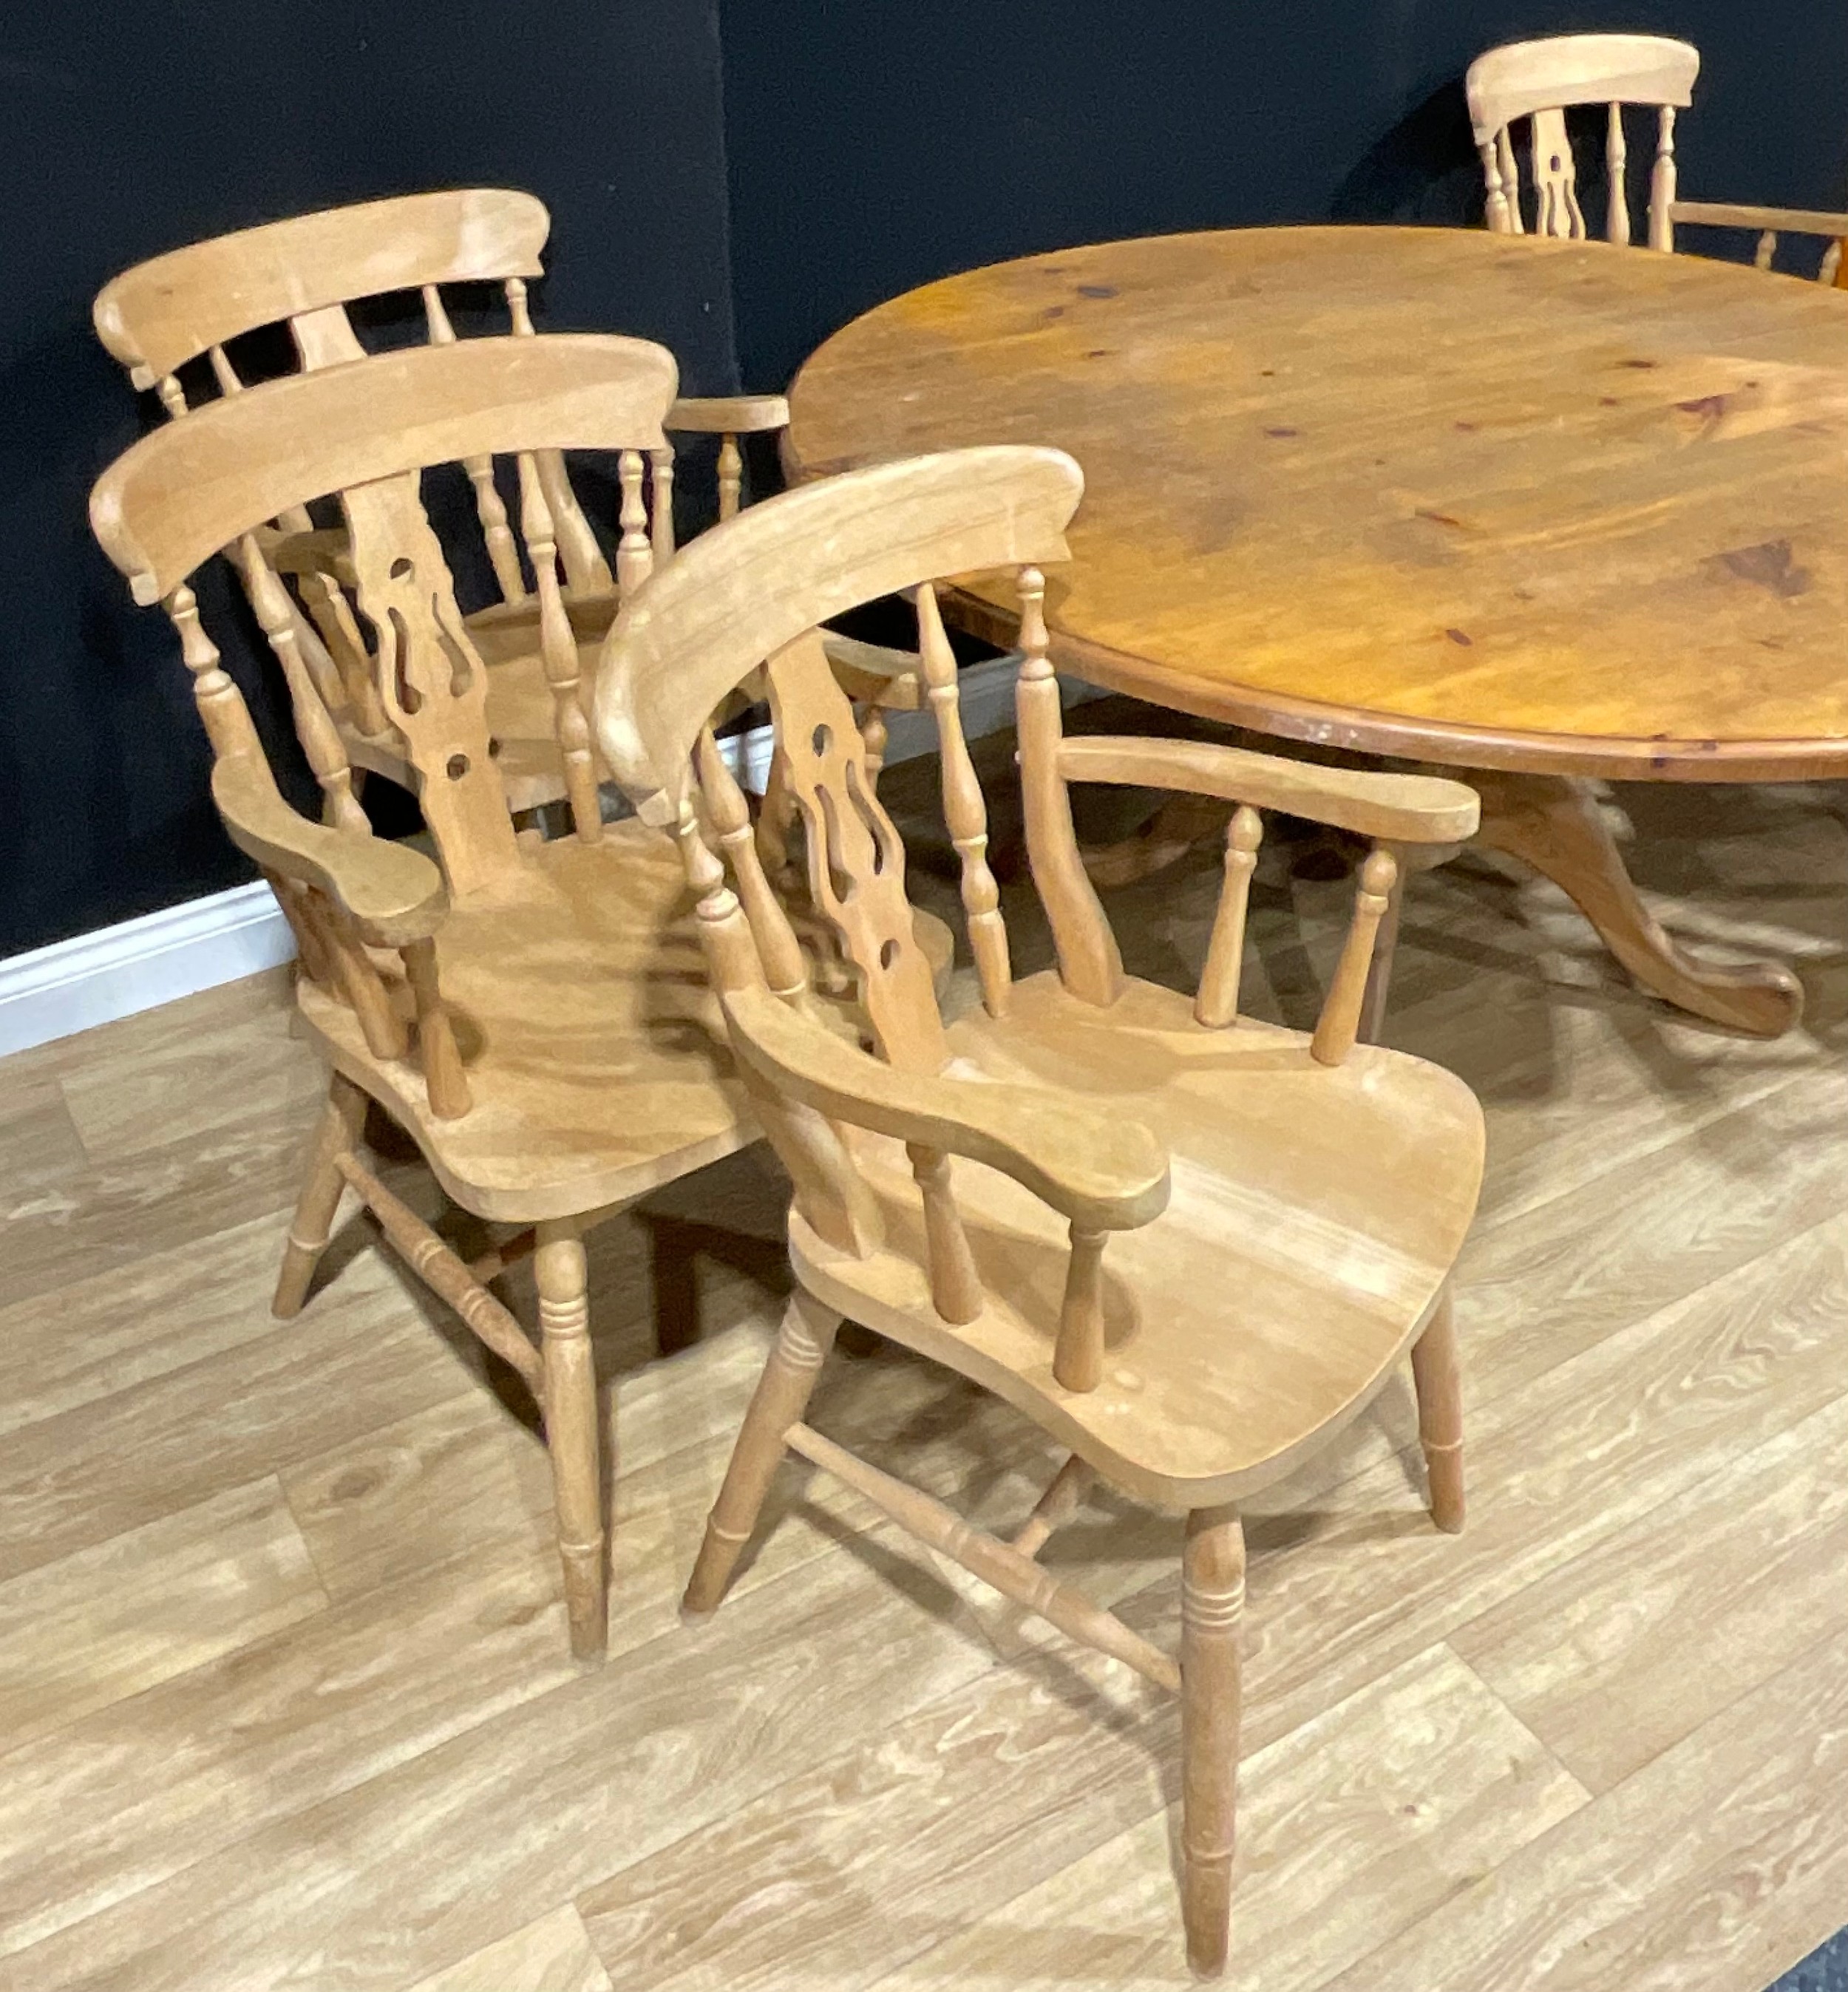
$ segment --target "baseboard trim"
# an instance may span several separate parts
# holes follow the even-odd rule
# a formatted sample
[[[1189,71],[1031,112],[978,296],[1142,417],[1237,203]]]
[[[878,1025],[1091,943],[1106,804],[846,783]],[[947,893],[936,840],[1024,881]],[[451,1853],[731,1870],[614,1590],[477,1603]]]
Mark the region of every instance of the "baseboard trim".
[[[267,883],[259,881],[0,961],[0,1056],[130,1015],[288,962],[295,953],[292,934]],[[977,738],[1011,725],[1020,657],[1010,654],[970,667],[959,675],[960,704],[966,737]],[[898,712],[890,715],[887,766],[936,753],[936,722],[928,712]],[[774,735],[767,725],[727,740],[728,758],[743,785],[761,793],[768,774]],[[1062,692],[1068,705],[1100,694],[1079,681],[1062,677]]]
[[[0,961],[0,1056],[44,1043],[286,963],[294,954],[293,936],[268,884],[260,880]]]

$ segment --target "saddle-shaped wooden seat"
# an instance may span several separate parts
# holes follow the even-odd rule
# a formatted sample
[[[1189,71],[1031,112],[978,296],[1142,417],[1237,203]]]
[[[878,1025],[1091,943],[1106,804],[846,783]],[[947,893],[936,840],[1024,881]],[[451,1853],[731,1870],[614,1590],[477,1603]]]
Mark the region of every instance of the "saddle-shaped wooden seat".
[[[457,1118],[435,1112],[421,1073],[405,1062],[377,1058],[354,1011],[329,988],[305,979],[298,992],[302,1019],[331,1065],[374,1096],[414,1138],[447,1194],[488,1220],[527,1226],[628,1202],[755,1138],[755,1127],[731,1064],[678,860],[659,835],[632,820],[608,825],[595,845],[568,838],[527,846],[516,888],[455,902],[434,935],[437,971],[472,1103]],[[404,1022],[414,1022],[414,992],[387,967],[387,989]]]
[[[901,1141],[855,1130],[848,1137],[854,1163],[879,1202],[886,1248],[862,1259],[843,1252],[792,1213],[791,1253],[803,1287],[848,1317],[947,1361],[1025,1410],[1128,1492],[1163,1506],[1233,1502],[1276,1478],[1362,1408],[1406,1348],[1453,1265],[1474,1212],[1481,1168],[1481,1110],[1465,1084],[1442,1068],[1380,1047],[1359,1045],[1332,1071],[1314,1059],[1309,1035],[1246,1019],[1217,1033],[1202,1031],[1186,997],[1134,979],[1107,1011],[1078,1000],[1049,972],[1014,984],[1004,1019],[978,1011],[949,1026],[949,1078],[1057,1089],[1106,1117],[1146,1127],[1169,1158],[1170,1200],[1158,1219],[1113,1240],[1100,1279],[1103,1373],[1094,1391],[1060,1391],[1052,1374],[1069,1250],[1067,1226],[1051,1207],[1001,1170],[960,1161],[956,1194],[984,1301],[974,1318],[947,1329],[931,1300],[922,1195]],[[1203,1279],[1218,1298],[1221,1332],[1202,1338],[1195,1319]],[[1352,1172],[1356,1153],[1372,1160],[1366,1175]]]

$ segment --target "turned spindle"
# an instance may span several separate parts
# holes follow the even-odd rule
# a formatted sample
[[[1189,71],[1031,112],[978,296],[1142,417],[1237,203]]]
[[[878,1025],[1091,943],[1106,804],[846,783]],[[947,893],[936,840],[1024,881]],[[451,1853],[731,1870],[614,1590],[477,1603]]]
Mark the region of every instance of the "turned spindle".
[[[1075,1222],[1069,1226],[1070,1251],[1058,1330],[1053,1367],[1054,1377],[1064,1388],[1079,1393],[1094,1390],[1102,1380],[1104,1351],[1102,1263],[1106,1233],[1083,1228]]]
[[[1499,169],[1499,179],[1502,193],[1506,225],[1505,232],[1516,235],[1525,233],[1521,206],[1519,171],[1509,128],[1504,126],[1496,135],[1495,145]]]
[[[240,561],[247,595],[271,648],[281,665],[289,689],[300,744],[324,794],[326,820],[334,827],[370,837],[371,826],[353,789],[350,769],[339,732],[302,653],[292,605],[284,587],[268,565],[253,534],[244,534],[239,543]]]
[[[1355,908],[1344,945],[1311,1041],[1311,1055],[1318,1063],[1331,1066],[1342,1062],[1356,1041],[1369,967],[1379,926],[1387,911],[1397,871],[1390,852],[1376,848],[1362,865]]]
[[[522,503],[521,523],[540,599],[542,661],[554,703],[555,735],[561,751],[575,831],[581,842],[595,844],[602,837],[601,808],[588,725],[580,694],[578,654],[560,583],[554,518],[535,456],[523,452],[518,461]]]
[[[742,479],[742,459],[737,435],[727,432],[721,436],[717,466],[720,521],[725,521],[735,517],[741,507]]]
[[[496,483],[492,456],[479,453],[462,458],[462,463],[475,493],[478,518],[499,589],[505,602],[517,603],[526,600],[527,592],[520,567],[517,551],[504,505]],[[456,336],[437,286],[429,284],[421,288],[431,343],[439,346],[455,343]]]
[[[1262,820],[1256,810],[1242,804],[1236,810],[1228,827],[1222,889],[1195,1005],[1195,1018],[1204,1026],[1219,1028],[1236,1020],[1250,889],[1263,833]]]
[[[453,1120],[468,1114],[472,1103],[449,1012],[441,996],[434,940],[427,937],[404,947],[400,952],[414,1000],[418,1059],[426,1084],[431,1111],[438,1119]]]
[[[660,448],[650,451],[650,518],[653,560],[657,568],[670,558],[676,549],[673,507],[676,453],[671,444],[664,442]]]
[[[1120,955],[1079,851],[1066,787],[1057,764],[1063,725],[1059,686],[1048,655],[1048,634],[1044,614],[1045,578],[1039,568],[1021,568],[1016,582],[1021,609],[1018,643],[1022,656],[1015,697],[1021,787],[1031,875],[1052,930],[1062,982],[1083,1002],[1106,1008],[1120,997],[1125,986]]]
[[[1625,179],[1627,155],[1621,104],[1614,101],[1608,105],[1606,154],[1608,190],[1607,208],[1607,239],[1614,244],[1627,244],[1630,240],[1630,225],[1626,195]]]
[[[926,1230],[926,1257],[933,1305],[943,1320],[963,1325],[979,1317],[985,1305],[980,1279],[953,1193],[948,1156],[941,1150],[909,1142],[905,1148],[922,1199]]]
[[[794,1001],[808,985],[807,967],[800,943],[782,904],[769,883],[753,834],[748,803],[709,726],[702,730],[697,751],[698,776],[714,832],[726,858],[769,987],[786,1000]]]
[[[644,462],[640,451],[622,451],[619,459],[620,508],[619,516],[620,534],[616,557],[615,574],[618,587],[625,598],[646,578],[652,570],[653,556],[643,493]]]
[[[1478,148],[1484,172],[1486,203],[1485,219],[1488,231],[1504,234],[1512,232],[1509,227],[1508,199],[1503,191],[1495,143],[1492,138],[1479,142]]]
[[[956,664],[943,624],[934,587],[921,585],[916,599],[921,667],[940,742],[941,790],[945,814],[961,867],[960,887],[970,941],[987,1010],[997,1018],[1008,1013],[1011,981],[1008,935],[999,908],[1000,892],[987,858],[989,837],[984,799],[962,725]]]
[[[1672,251],[1673,245],[1671,205],[1676,198],[1677,177],[1674,145],[1675,107],[1666,104],[1659,109],[1659,141],[1651,178],[1649,247],[1655,251]]]

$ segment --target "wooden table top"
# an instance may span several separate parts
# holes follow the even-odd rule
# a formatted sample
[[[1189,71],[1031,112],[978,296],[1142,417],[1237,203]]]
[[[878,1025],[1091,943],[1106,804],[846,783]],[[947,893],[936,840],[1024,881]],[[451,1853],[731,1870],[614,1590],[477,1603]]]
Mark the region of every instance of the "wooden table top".
[[[1056,659],[1086,678],[1186,711],[1287,736],[1459,765],[1655,779],[1804,779],[1848,773],[1848,292],[1685,255],[1461,231],[1351,227],[1211,232],[1094,246],[1006,263],[942,281],[879,306],[827,341],[793,385],[788,453],[797,476],[953,445],[1032,441],[1069,450],[1088,479],[1068,568],[1048,575]],[[974,578],[963,592],[975,623],[1011,629],[1011,584]]]

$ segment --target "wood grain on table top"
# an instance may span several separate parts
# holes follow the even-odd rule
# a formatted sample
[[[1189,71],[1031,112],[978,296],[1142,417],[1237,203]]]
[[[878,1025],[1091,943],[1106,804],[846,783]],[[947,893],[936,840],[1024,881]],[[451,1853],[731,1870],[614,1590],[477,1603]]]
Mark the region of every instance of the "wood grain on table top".
[[[1068,568],[1048,574],[1048,609],[1059,661],[1089,677],[1189,711],[1301,738],[1471,765],[1694,780],[1820,776],[1848,766],[1848,297],[1730,264],[1605,245],[1402,228],[1315,228],[1202,233],[1068,250],[953,277],[894,300],[848,326],[808,361],[792,390],[791,469],[806,476],[875,458],[976,442],[1037,442],[1070,451],[1088,479]],[[1004,627],[1009,598],[976,579],[969,606]]]

